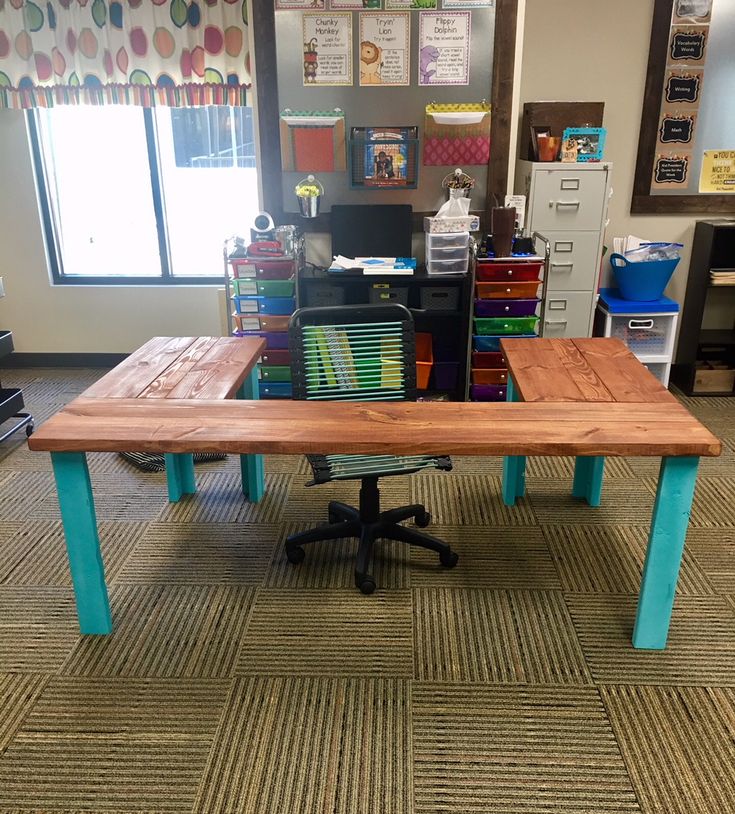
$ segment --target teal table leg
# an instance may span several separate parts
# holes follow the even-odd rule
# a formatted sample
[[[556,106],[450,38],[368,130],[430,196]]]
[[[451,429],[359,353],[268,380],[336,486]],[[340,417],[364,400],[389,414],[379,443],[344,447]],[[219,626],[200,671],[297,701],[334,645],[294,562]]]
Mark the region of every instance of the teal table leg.
[[[264,497],[265,487],[264,456],[259,454],[240,455],[242,483],[243,494],[252,502],[258,502]],[[258,372],[256,366],[243,384],[238,394],[238,398],[249,400],[255,400],[259,398]]]
[[[605,458],[600,456],[576,457],[572,495],[576,497],[585,499],[590,506],[598,507],[601,502]]]
[[[525,493],[525,478],[526,456],[506,456],[503,461],[502,490],[503,500],[506,505],[511,506],[515,505],[516,499],[522,497]],[[509,378],[506,393],[506,401],[519,401],[511,378]]]
[[[164,454],[167,479],[169,502],[178,502],[184,494],[196,494],[196,484],[193,460],[193,454],[188,453],[178,454],[168,454]]]
[[[636,648],[665,649],[678,576],[695,487],[699,459],[695,457],[662,458],[662,460],[645,562],[644,566],[632,644]]]
[[[81,452],[58,452],[51,455],[76,602],[80,629],[83,634],[109,634],[112,630],[112,622],[99,542],[92,489],[85,453]]]

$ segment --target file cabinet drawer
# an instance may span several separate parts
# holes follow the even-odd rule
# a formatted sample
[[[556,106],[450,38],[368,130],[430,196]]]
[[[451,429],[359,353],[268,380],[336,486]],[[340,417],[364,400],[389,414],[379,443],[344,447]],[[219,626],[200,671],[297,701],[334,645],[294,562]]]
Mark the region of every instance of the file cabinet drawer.
[[[579,291],[587,289],[591,290],[596,288],[599,271],[599,234],[595,232],[567,232],[563,233],[546,233],[551,245],[551,254],[548,286],[550,290],[563,291]]]
[[[584,171],[571,169],[567,171],[558,171],[537,170],[535,180],[536,185],[532,218],[533,229],[544,233],[550,231],[599,231],[605,203],[607,171],[602,169],[598,171]]]
[[[589,337],[591,330],[590,322],[594,293],[589,291],[581,292],[552,292],[548,293],[544,315],[543,336],[547,338],[576,337]]]

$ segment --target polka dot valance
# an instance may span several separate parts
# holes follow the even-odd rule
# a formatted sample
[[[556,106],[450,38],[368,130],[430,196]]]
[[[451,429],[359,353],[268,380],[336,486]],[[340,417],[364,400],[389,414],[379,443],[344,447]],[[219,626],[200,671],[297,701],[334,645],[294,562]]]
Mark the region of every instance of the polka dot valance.
[[[0,107],[48,107],[58,104],[122,104],[188,106],[211,104],[244,105],[250,80],[246,0],[30,0],[0,0]]]

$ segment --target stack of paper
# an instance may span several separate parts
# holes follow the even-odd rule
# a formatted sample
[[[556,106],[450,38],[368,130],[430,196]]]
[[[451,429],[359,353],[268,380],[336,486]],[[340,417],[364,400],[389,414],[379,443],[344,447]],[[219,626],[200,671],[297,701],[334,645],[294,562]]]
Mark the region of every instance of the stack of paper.
[[[613,251],[618,254],[625,255],[626,252],[631,251],[638,248],[642,245],[653,242],[652,241],[638,238],[634,236],[630,235],[624,238],[613,238]]]
[[[366,257],[348,258],[340,255],[335,257],[328,271],[335,272],[350,270],[362,270],[363,274],[384,275],[388,274],[403,275],[412,275],[416,268],[417,263],[415,258],[402,258]]]
[[[710,270],[710,281],[713,286],[735,286],[735,268],[730,268],[718,269],[714,268]]]

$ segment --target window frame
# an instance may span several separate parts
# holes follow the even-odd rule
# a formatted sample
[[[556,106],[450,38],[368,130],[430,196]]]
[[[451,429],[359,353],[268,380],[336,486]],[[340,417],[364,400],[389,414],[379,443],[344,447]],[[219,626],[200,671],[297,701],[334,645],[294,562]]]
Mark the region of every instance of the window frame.
[[[141,108],[143,114],[153,203],[161,262],[161,276],[112,276],[70,275],[64,273],[63,260],[50,200],[47,172],[41,148],[38,112],[34,109],[26,110],[26,117],[44,238],[52,285],[69,286],[203,286],[222,285],[225,271],[218,275],[200,276],[172,275],[164,197],[162,191],[157,135],[152,108]]]

